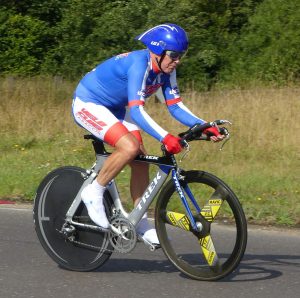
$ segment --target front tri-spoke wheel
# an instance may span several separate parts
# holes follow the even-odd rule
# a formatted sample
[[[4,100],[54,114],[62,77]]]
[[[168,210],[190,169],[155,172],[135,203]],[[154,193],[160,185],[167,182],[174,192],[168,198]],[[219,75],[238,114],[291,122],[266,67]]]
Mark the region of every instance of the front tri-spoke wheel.
[[[188,212],[175,188],[173,181],[169,181],[161,192],[156,205],[156,228],[161,245],[165,253],[170,260],[180,271],[194,279],[203,280],[216,280],[222,278],[233,271],[238,265],[245,251],[247,240],[247,226],[245,216],[241,206],[236,196],[226,184],[216,177],[205,172],[199,171],[190,171],[183,174],[184,179],[180,180],[180,183],[190,210],[192,215],[192,220]]]

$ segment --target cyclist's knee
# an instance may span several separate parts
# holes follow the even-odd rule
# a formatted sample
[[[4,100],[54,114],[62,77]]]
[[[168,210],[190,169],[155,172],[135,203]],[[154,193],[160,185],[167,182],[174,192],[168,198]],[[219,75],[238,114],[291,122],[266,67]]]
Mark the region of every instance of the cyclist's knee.
[[[116,144],[116,149],[120,150],[127,154],[130,158],[134,158],[136,156],[140,153],[140,144],[137,139],[130,134],[127,134],[119,140]]]
[[[130,156],[134,158],[136,156],[140,153],[140,150],[139,143],[136,143],[132,142],[126,149],[126,150],[129,154]]]

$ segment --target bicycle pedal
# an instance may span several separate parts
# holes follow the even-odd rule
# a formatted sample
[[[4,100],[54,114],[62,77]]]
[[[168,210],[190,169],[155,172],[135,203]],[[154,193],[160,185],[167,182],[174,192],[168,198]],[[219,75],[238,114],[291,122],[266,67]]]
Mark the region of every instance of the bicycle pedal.
[[[142,242],[148,247],[150,251],[154,251],[162,247],[161,246],[160,244],[155,244],[151,243],[146,240],[141,237],[143,236],[138,235],[138,242]]]
[[[152,251],[154,251],[161,248],[161,245],[159,244],[152,244],[152,248],[151,246],[150,249]]]
[[[162,247],[161,246],[160,244],[151,244],[149,245],[148,243],[148,246],[149,250],[153,252],[154,251]]]

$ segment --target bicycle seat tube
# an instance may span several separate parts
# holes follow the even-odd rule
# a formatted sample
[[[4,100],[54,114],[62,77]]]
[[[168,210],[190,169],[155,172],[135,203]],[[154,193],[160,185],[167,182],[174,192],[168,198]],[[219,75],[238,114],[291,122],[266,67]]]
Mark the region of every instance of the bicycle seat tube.
[[[132,210],[128,217],[128,218],[133,225],[136,226],[137,224],[148,209],[150,205],[159,191],[166,180],[170,171],[170,170],[162,169],[162,167],[161,166],[153,179],[149,184],[143,194],[139,202],[136,207]]]
[[[87,178],[82,185],[74,200],[66,214],[66,219],[67,221],[71,221],[73,217],[81,202],[81,193],[84,187],[91,183],[94,180],[102,166],[104,162],[107,157],[107,155],[103,155],[97,154],[96,157],[96,161],[94,165],[93,165],[91,169],[87,170]]]

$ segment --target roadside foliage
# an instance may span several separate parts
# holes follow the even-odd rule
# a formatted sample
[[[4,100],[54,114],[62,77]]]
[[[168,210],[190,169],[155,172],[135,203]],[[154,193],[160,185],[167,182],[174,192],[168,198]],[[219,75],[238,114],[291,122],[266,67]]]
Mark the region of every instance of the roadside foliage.
[[[300,14],[300,2],[292,0],[192,0],[145,0],[139,1],[69,0],[61,1],[57,0],[43,1],[39,0],[23,1],[3,0],[0,6],[0,74],[5,75],[35,75],[39,74],[58,75],[70,79],[77,79],[105,59],[113,55],[144,47],[133,38],[150,27],[166,22],[177,23],[186,29],[190,38],[190,46],[189,51],[180,68],[179,75],[182,81],[189,83],[199,90],[208,90],[217,84],[242,85],[251,81],[273,82],[275,84],[282,84],[295,81],[299,78],[300,66],[300,32],[299,28]]]

